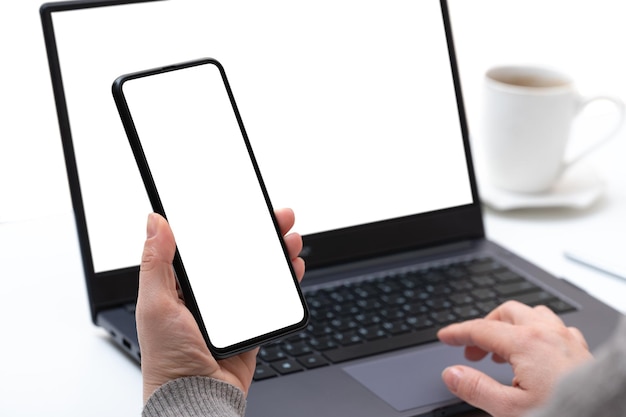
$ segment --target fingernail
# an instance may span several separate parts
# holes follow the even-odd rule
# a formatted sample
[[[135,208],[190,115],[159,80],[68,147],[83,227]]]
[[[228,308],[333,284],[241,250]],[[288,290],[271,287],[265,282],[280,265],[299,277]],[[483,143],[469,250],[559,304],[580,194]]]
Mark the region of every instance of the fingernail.
[[[453,392],[456,392],[458,386],[462,375],[462,370],[457,367],[448,367],[443,370],[442,374],[442,378],[447,387]]]
[[[157,233],[158,217],[156,213],[150,213],[148,217],[147,228],[147,237],[148,239],[154,237]]]

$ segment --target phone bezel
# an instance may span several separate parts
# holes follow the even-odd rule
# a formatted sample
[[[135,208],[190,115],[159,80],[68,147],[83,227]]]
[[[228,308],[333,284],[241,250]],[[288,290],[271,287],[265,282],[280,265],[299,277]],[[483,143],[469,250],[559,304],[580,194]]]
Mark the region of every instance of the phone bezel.
[[[218,347],[213,344],[207,331],[180,254],[177,247],[174,258],[173,267],[187,307],[195,319],[209,349],[215,358],[221,359],[250,350],[262,344],[275,340],[304,329],[308,323],[309,317],[309,311],[289,257],[288,252],[281,235],[271,202],[238,109],[223,66],[215,58],[204,58],[150,69],[122,75],[115,79],[112,86],[113,97],[147,193],[153,210],[168,219],[162,203],[139,137],[127,102],[122,88],[126,82],[136,79],[185,69],[201,65],[213,65],[218,68],[245,144],[271,218],[281,245],[302,306],[303,318],[300,322],[226,347]]]

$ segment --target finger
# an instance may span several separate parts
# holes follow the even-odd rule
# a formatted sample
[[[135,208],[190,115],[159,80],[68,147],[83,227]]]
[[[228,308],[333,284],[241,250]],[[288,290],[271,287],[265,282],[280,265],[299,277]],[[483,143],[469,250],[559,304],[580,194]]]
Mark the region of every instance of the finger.
[[[473,347],[473,355],[478,355],[478,348],[484,352],[489,352],[494,353],[507,362],[511,354],[518,349],[518,345],[517,341],[519,334],[515,332],[515,328],[512,324],[495,320],[479,319],[475,319],[464,322],[450,325],[440,330],[437,335],[440,340],[444,343],[455,346],[462,346]]]
[[[474,361],[478,361],[485,357],[489,352],[486,350],[473,345],[468,344],[460,339],[463,332],[462,326],[466,326],[466,322],[449,325],[439,330],[437,334],[438,339],[443,343],[455,346],[465,346],[464,355],[468,360]]]
[[[301,281],[304,275],[305,269],[305,263],[303,259],[298,256],[302,249],[302,239],[300,235],[296,233],[292,233],[285,236],[284,240],[294,269],[294,272],[298,280]]]
[[[514,300],[510,300],[505,302],[501,304],[486,315],[485,319],[491,320],[495,320],[504,321],[510,323],[514,323],[515,318],[522,317],[528,314],[532,309],[532,308],[524,304]]]
[[[561,318],[554,313],[551,309],[543,305],[539,305],[534,307],[529,306],[514,300],[510,300],[502,304],[488,314],[484,319],[491,320],[497,320],[517,325],[536,324],[539,322],[548,323],[563,326],[564,324]]]
[[[472,346],[466,346],[464,353],[465,358],[471,361],[480,361],[490,353],[480,348]],[[490,356],[492,360],[497,363],[506,363],[506,360],[494,353]]]
[[[493,353],[495,354],[492,354],[492,361],[494,361],[496,363],[501,363],[499,364],[507,363],[507,361],[503,358],[497,354]]]
[[[580,330],[578,328],[574,327],[568,327],[569,332],[579,341],[584,348],[588,350],[589,348],[588,344],[584,336]]]
[[[301,258],[297,258],[292,260],[292,263],[294,270],[295,275],[299,282],[302,281],[305,271],[305,261]]]
[[[535,313],[543,319],[547,321],[550,321],[556,324],[564,325],[563,320],[557,315],[548,307],[544,305],[539,305],[534,307]]]
[[[472,368],[460,365],[456,365],[445,369],[442,374],[442,379],[450,391],[466,402],[476,407],[485,411],[491,415],[510,415],[510,410],[511,398],[519,394],[516,389],[502,384],[485,374]]]
[[[276,219],[278,223],[281,235],[286,235],[293,226],[295,222],[295,215],[293,211],[289,208],[283,208],[279,209],[276,209],[275,212]]]
[[[146,229],[146,241],[144,245],[139,275],[139,293],[137,297],[137,313],[139,318],[153,311],[159,311],[160,306],[164,303],[174,301],[179,302],[176,279],[172,267],[176,245],[172,231],[165,219],[156,213],[148,215],[148,223]]]
[[[284,241],[288,252],[289,258],[293,260],[293,259],[297,258],[302,250],[303,244],[302,239],[300,235],[296,233],[291,233],[284,236]]]
[[[437,332],[437,336],[441,342],[455,346],[461,346],[465,345],[464,356],[469,360],[474,361],[478,361],[484,358],[489,352],[483,349],[473,345],[468,345],[459,339],[462,330],[458,327],[464,323],[457,323],[446,326]]]
[[[514,300],[505,302],[493,310],[485,316],[485,319],[490,320],[495,320],[513,324],[524,324],[534,322],[537,316],[532,307]]]
[[[473,361],[478,361],[483,359],[489,353],[484,350],[474,346],[467,346],[464,351],[464,355],[468,360]]]
[[[144,298],[151,296],[157,296],[164,293],[173,294],[177,297],[176,281],[172,267],[172,263],[176,248],[174,237],[167,221],[161,216],[155,213],[151,213],[148,217],[147,232],[147,237],[144,246],[140,268],[139,291],[139,297]]]

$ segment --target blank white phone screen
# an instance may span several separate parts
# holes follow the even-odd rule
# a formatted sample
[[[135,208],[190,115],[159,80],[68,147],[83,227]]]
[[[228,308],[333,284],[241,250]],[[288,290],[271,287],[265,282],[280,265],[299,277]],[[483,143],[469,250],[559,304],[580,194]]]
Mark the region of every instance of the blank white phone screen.
[[[223,348],[302,322],[304,311],[291,270],[272,219],[218,67],[208,63],[163,73],[127,80],[122,87],[135,127],[164,210],[175,236],[179,251],[211,343],[218,348]]]

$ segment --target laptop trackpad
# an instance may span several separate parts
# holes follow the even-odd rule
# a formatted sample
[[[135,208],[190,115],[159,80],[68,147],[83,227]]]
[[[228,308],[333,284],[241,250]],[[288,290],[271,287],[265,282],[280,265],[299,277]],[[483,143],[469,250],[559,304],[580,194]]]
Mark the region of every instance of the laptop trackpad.
[[[513,375],[509,364],[497,364],[488,358],[479,362],[470,362],[463,357],[463,349],[439,344],[431,347],[365,363],[344,367],[347,373],[398,411],[403,411],[432,404],[436,404],[456,398],[446,387],[441,378],[441,372],[448,366],[458,364],[465,364],[482,370],[501,382],[510,385]]]

